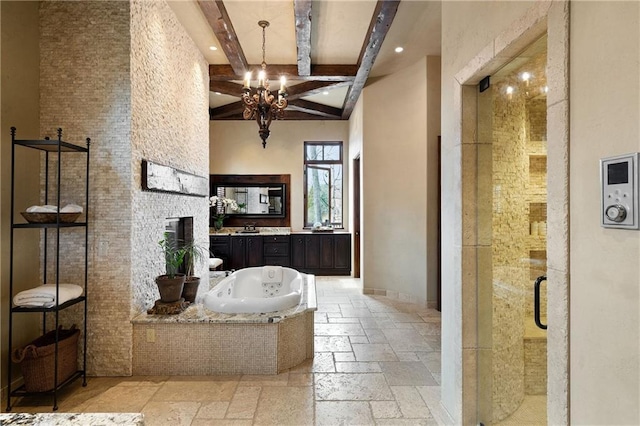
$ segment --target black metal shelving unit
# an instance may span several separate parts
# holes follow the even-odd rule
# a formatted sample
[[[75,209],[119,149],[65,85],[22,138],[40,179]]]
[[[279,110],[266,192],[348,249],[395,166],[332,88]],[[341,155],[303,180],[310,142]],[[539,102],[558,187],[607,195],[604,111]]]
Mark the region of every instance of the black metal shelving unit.
[[[7,405],[6,412],[11,411],[11,398],[32,395],[52,394],[53,398],[53,411],[57,410],[57,396],[58,390],[80,378],[84,379],[82,385],[86,387],[87,333],[87,300],[88,262],[88,222],[61,223],[59,213],[54,223],[16,223],[14,215],[15,207],[15,150],[17,146],[43,151],[45,155],[45,175],[44,198],[45,204],[49,204],[50,180],[50,159],[57,159],[55,186],[56,205],[60,207],[61,195],[61,185],[62,155],[75,154],[86,154],[85,205],[84,212],[87,219],[89,215],[89,168],[90,138],[86,138],[86,147],[73,144],[62,141],[62,129],[57,129],[57,141],[46,138],[42,140],[15,140],[16,128],[11,128],[12,145],[11,164],[10,259],[9,280],[10,280],[8,349],[10,355],[13,351],[13,315],[20,313],[40,313],[42,317],[42,327],[43,333],[47,331],[47,313],[51,313],[55,316],[54,384],[54,388],[46,392],[27,392],[24,385],[12,391],[12,361],[9,355],[7,372],[8,378]],[[47,260],[49,231],[55,233],[55,267],[56,301],[59,300],[60,268],[60,234],[62,229],[78,227],[84,228],[84,276],[83,295],[79,297],[49,308],[39,307],[21,307],[13,305],[14,289],[14,236],[15,230],[28,229],[43,229],[43,281],[47,282],[48,258]],[[60,311],[80,303],[84,304],[83,319],[82,368],[58,385],[58,343],[59,315]]]

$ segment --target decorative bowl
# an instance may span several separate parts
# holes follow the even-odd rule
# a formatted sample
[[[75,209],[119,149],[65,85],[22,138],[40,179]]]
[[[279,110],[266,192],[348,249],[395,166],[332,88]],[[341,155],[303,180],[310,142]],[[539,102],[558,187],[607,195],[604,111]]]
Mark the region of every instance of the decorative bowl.
[[[30,223],[56,223],[57,217],[57,213],[28,212],[21,212],[21,215]],[[60,213],[60,223],[74,223],[82,213]]]

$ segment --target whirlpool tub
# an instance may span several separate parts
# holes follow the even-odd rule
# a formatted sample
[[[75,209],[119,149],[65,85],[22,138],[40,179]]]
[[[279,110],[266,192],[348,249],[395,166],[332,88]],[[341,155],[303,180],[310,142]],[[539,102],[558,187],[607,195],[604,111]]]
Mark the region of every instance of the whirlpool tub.
[[[289,268],[264,266],[266,267],[252,267],[239,270],[226,277],[204,296],[204,306],[211,311],[230,314],[243,313],[259,313],[274,312],[289,309],[301,303],[303,287],[302,277],[299,271]]]

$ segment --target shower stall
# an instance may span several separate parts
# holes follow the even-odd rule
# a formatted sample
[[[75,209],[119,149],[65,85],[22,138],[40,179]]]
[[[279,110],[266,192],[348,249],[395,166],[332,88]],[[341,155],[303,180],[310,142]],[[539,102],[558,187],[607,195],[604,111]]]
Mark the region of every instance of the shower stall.
[[[478,336],[480,348],[478,358],[478,413],[484,424],[546,424],[546,390],[547,370],[546,331],[542,327],[546,322],[546,304],[547,140],[546,36],[535,42],[519,55],[479,85],[476,140],[478,145],[477,166],[478,234],[484,245],[478,252]],[[539,298],[534,295],[537,287]]]

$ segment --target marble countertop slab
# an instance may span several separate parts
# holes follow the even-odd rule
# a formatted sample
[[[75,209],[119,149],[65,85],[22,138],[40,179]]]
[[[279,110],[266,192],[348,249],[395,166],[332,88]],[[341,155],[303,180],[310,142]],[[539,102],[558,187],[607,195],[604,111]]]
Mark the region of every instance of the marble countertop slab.
[[[16,425],[55,426],[60,425],[71,426],[75,425],[82,426],[127,426],[131,425],[136,426],[144,426],[143,414],[139,413],[2,413],[0,416],[0,425]]]
[[[224,228],[216,232],[214,228],[210,228],[210,235],[217,235],[221,236],[225,235],[234,236],[240,236],[263,235],[291,235],[291,228],[287,227],[260,227],[256,229],[260,232],[250,233],[246,233],[238,232],[244,229],[241,227],[230,227],[228,228]]]
[[[204,307],[203,303],[195,303],[190,306],[182,313],[175,315],[156,315],[143,313],[133,318],[130,322],[143,324],[156,323],[224,323],[277,323],[287,318],[302,314],[308,311],[317,311],[315,275],[302,274],[304,279],[304,285],[302,299],[300,304],[292,308],[283,311],[251,314],[227,314],[211,311]],[[211,278],[212,284],[220,280]]]
[[[350,234],[350,231],[342,229],[335,229],[331,231],[317,232],[310,229],[306,229],[294,231],[289,228],[276,228],[262,227],[258,228],[259,232],[253,233],[246,233],[238,232],[244,228],[224,228],[216,232],[214,228],[210,228],[210,235],[215,236],[240,236],[263,235],[282,235],[305,234]]]

